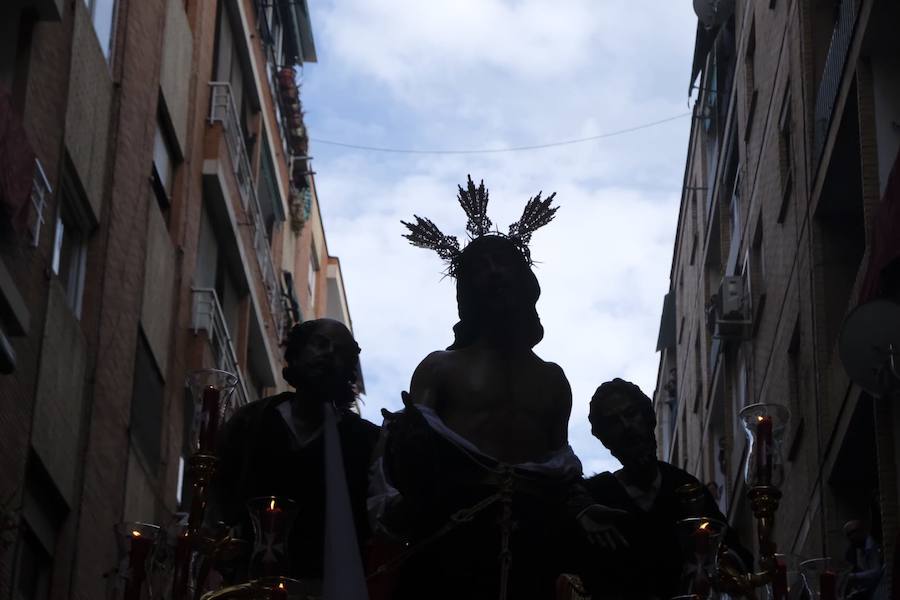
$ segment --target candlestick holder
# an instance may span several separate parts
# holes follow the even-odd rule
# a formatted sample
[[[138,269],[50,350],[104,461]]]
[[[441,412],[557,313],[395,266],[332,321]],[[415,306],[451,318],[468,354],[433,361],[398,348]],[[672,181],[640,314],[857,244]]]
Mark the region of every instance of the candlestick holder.
[[[188,460],[188,473],[192,480],[191,489],[191,503],[186,526],[179,534],[175,549],[173,577],[172,600],[184,600],[189,597],[191,573],[195,557],[195,552],[203,538],[201,531],[206,512],[208,488],[214,475],[217,463],[216,450],[219,433],[232,409],[231,402],[239,379],[229,372],[213,369],[204,369],[189,373],[186,382],[194,407],[190,439],[192,453]]]
[[[248,550],[248,543],[244,540],[234,537],[232,529],[220,523],[214,527],[203,529],[201,534],[194,543],[197,553],[196,568],[192,570],[194,581],[194,600],[199,600],[203,594],[221,587],[225,579],[233,579],[226,576],[229,564],[241,556],[245,556]]]
[[[152,585],[150,575],[153,570],[155,553],[160,535],[160,528],[155,525],[139,522],[123,522],[115,526],[119,560],[110,586],[109,597],[115,600],[147,600],[159,597]]]
[[[285,577],[266,577],[246,583],[228,587],[208,593],[202,596],[201,600],[309,600],[321,598],[321,587],[316,584],[312,584]]]
[[[775,574],[772,581],[766,587],[766,600],[788,600],[790,593],[798,587],[803,585],[799,569],[800,558],[793,554],[785,554],[779,553],[775,555]]]
[[[721,521],[704,517],[696,517],[679,520],[676,525],[685,565],[682,577],[684,590],[700,598],[707,598],[712,591],[717,574],[717,558],[727,525]]]
[[[802,574],[803,582],[811,600],[837,600],[843,582],[840,571],[835,561],[830,557],[821,557],[800,562],[800,570]]]
[[[769,403],[760,403],[747,406],[739,413],[748,442],[748,454],[745,466],[745,482],[750,489],[759,488],[780,488],[784,480],[784,465],[782,447],[790,416],[790,411],[782,405]]]
[[[250,499],[247,504],[254,532],[254,542],[249,564],[249,572],[251,579],[284,575],[290,571],[288,544],[290,532],[298,511],[297,503],[291,499],[282,497],[269,496]]]
[[[783,440],[791,413],[783,405],[768,403],[751,404],[740,411],[740,416],[748,442],[748,451],[744,474],[745,482],[749,489],[748,495],[752,511],[757,522],[758,558],[759,572],[742,573],[738,567],[724,557],[719,563],[718,589],[735,594],[749,595],[755,588],[771,584],[775,579],[777,572],[776,552],[777,548],[773,538],[776,514],[782,494],[780,488],[784,480],[784,465],[782,451]]]

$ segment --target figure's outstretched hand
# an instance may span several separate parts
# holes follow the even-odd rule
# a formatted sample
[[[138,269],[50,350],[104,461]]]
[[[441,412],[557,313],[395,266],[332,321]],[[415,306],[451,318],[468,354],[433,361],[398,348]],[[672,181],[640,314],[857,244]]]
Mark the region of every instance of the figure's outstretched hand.
[[[408,410],[413,409],[417,410],[410,394],[408,391],[401,391],[401,398],[404,408],[404,409]]]
[[[583,511],[578,517],[578,522],[590,542],[606,550],[614,550],[630,546],[616,526],[617,522],[628,513],[625,511],[608,507],[598,504],[593,504]]]

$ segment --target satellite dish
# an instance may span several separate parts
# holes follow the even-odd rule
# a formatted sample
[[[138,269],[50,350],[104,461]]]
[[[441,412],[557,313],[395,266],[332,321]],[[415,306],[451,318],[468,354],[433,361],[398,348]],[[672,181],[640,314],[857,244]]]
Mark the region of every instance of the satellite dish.
[[[840,358],[850,378],[863,389],[874,396],[881,397],[900,382],[896,363],[900,356],[900,305],[890,300],[878,299],[859,305],[846,318],[840,334],[839,347]]]
[[[694,10],[704,27],[708,29],[721,25],[733,14],[735,6],[735,0],[693,0],[693,4]]]

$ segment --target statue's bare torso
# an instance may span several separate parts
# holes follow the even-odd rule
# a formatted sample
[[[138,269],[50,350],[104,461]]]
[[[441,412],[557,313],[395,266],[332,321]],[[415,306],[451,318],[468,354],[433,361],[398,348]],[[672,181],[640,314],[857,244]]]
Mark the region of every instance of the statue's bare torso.
[[[477,343],[463,349],[433,352],[422,361],[414,373],[411,385],[412,402],[432,408],[448,427],[475,445],[484,453],[504,463],[513,464],[542,460],[550,453],[567,445],[567,424],[571,408],[571,391],[562,369],[554,363],[543,361],[531,350],[502,351],[486,344]]]

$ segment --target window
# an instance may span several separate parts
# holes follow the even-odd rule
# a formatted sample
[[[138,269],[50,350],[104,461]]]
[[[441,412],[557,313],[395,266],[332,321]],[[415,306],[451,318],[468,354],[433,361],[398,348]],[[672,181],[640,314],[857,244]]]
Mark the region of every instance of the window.
[[[749,140],[750,133],[753,121],[758,98],[758,91],[756,86],[754,58],[756,42],[755,21],[750,27],[745,55],[744,54],[745,87],[744,91],[747,114],[746,126],[744,138],[745,141]]]
[[[793,179],[794,163],[792,149],[792,128],[791,98],[788,86],[783,102],[779,123],[779,161],[782,191],[781,204],[778,215],[777,221],[780,225],[784,221],[793,185]]]
[[[731,224],[731,234],[732,244],[740,241],[742,232],[741,209],[742,211],[741,200],[741,175],[739,167],[734,182],[730,204]]]
[[[259,175],[257,182],[257,195],[267,237],[271,243],[276,225],[284,221],[284,213],[275,173],[275,168],[269,147],[267,136],[263,133],[262,139]]]
[[[96,35],[97,35],[104,57],[109,60],[112,47],[114,31],[114,22],[116,14],[116,0],[84,0],[91,17]]]
[[[253,136],[250,129],[250,119],[255,112],[248,105],[249,100],[245,96],[245,78],[239,52],[240,39],[233,29],[225,5],[220,2],[218,28],[216,44],[216,62],[215,73],[216,81],[229,83],[230,91],[242,132],[248,156],[253,156]]]
[[[25,492],[22,507],[22,521],[20,526],[15,563],[13,585],[14,593],[11,597],[17,600],[44,600],[49,597],[50,580],[53,563],[53,556],[59,533],[66,517],[68,509],[51,476],[47,472],[35,454],[31,451],[28,461],[25,480]]]
[[[176,158],[160,117],[158,115],[156,131],[154,138],[152,178],[154,190],[158,204],[164,216],[167,216],[171,201],[174,182],[174,175],[176,163]]]
[[[281,67],[285,62],[282,56],[284,29],[278,3],[271,0],[257,0],[254,4],[261,41],[266,52],[268,61],[275,67]]]
[[[149,345],[139,328],[135,360],[130,421],[129,429],[134,443],[147,463],[151,474],[155,475],[160,459],[162,420],[162,410],[164,383],[154,359]]]
[[[747,358],[748,352],[742,343],[733,357],[728,356],[727,380],[726,385],[727,393],[730,398],[733,415],[738,415],[743,408],[751,403],[750,375],[748,371]],[[744,439],[744,432],[740,420],[736,417],[732,422],[732,440],[739,440]]]
[[[178,469],[176,489],[175,493],[176,505],[179,508],[183,507],[182,506],[184,486],[185,470],[186,463],[184,455],[179,455],[178,462]]]
[[[752,318],[754,330],[759,324],[759,320],[766,300],[765,277],[766,277],[763,238],[762,215],[760,215],[752,241],[752,245],[745,258],[743,273],[748,289],[752,312]]]
[[[799,317],[795,323],[788,349],[787,361],[789,393],[788,404],[791,413],[790,420],[790,435],[788,439],[788,460],[792,460],[796,457],[803,431],[803,408],[801,384],[800,365],[801,334]]]
[[[52,262],[52,272],[57,275],[62,286],[69,306],[77,318],[81,318],[89,232],[88,219],[83,216],[82,205],[72,186],[64,183],[56,220]]]
[[[310,309],[314,305],[316,288],[317,274],[319,267],[315,248],[313,244],[310,253],[310,260],[308,272],[308,281],[309,303]]]
[[[270,42],[272,50],[272,55],[279,65],[285,63],[282,55],[283,41],[283,35],[284,29],[281,20],[280,12],[275,2],[271,2],[265,9],[266,14],[266,18],[270,26]]]
[[[695,335],[694,354],[694,367],[695,383],[697,392],[693,409],[693,413],[697,413],[703,396],[704,381],[703,379],[702,360],[700,334],[699,332]]]

